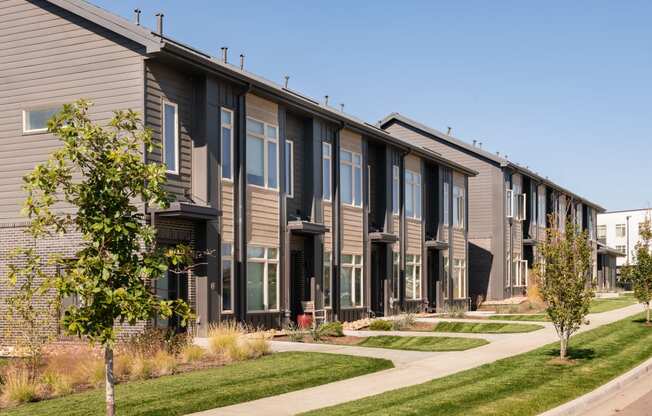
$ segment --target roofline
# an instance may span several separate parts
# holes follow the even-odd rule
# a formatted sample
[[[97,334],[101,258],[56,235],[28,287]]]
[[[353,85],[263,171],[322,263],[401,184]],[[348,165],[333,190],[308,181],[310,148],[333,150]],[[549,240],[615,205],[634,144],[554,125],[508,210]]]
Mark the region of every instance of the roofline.
[[[578,195],[542,176],[520,165],[502,157],[493,154],[483,149],[479,148],[452,136],[430,127],[396,112],[393,112],[378,122],[378,126],[382,128],[391,123],[396,121],[410,126],[419,130],[426,134],[437,138],[459,147],[474,154],[478,157],[488,159],[503,168],[510,168],[526,175],[560,192],[567,194],[583,203],[596,209],[601,213],[606,211],[605,208]]]
[[[602,213],[603,215],[621,213],[630,212],[645,211],[652,212],[652,208],[641,208],[639,209],[632,209],[622,210],[606,211]]]
[[[597,250],[599,254],[603,254],[604,253],[618,257],[625,257],[625,254],[614,248],[598,242],[597,245]]]
[[[407,153],[414,153],[422,157],[446,166],[470,176],[476,176],[478,172],[465,166],[450,160],[437,153],[394,136],[376,126],[318,102],[266,79],[227,63],[222,62],[206,53],[167,37],[159,35],[130,21],[82,0],[46,0],[48,2],[121,35],[145,47],[148,55],[155,55],[164,52],[168,52],[177,58],[193,62],[229,78],[241,82],[245,85],[273,95],[282,100],[310,110],[315,114],[339,125],[343,128],[347,128],[360,134],[370,136],[398,147]]]

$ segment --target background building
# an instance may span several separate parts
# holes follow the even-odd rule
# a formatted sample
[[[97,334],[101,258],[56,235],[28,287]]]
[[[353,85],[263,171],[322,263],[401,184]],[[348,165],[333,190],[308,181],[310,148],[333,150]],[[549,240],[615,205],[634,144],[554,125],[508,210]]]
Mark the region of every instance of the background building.
[[[598,241],[619,251],[624,255],[617,258],[617,266],[618,268],[627,263],[635,263],[635,249],[637,244],[640,240],[639,225],[648,217],[652,216],[652,208],[630,210],[615,211],[598,214],[597,223]]]

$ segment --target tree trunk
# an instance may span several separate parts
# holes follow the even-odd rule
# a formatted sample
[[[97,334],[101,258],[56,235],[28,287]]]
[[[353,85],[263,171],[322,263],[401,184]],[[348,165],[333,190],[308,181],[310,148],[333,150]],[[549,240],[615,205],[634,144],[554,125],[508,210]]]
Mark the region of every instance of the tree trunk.
[[[113,363],[113,349],[109,346],[105,346],[105,376],[106,398],[106,416],[114,416],[115,412],[114,384]]]
[[[646,324],[650,325],[650,302],[647,302],[646,305]]]
[[[560,339],[560,358],[561,360],[565,360],[567,355],[567,351],[568,339],[566,335],[567,334],[562,334],[562,335]]]

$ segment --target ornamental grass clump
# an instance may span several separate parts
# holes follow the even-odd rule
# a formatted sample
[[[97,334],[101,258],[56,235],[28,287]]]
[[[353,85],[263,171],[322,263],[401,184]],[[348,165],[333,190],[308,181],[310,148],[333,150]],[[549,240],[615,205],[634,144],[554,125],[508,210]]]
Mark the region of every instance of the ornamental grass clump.
[[[31,379],[29,369],[20,365],[14,365],[5,370],[3,379],[2,394],[0,397],[2,404],[11,406],[33,401],[38,398],[38,384]]]
[[[382,319],[374,319],[369,325],[369,330],[376,331],[391,331],[393,327],[393,325],[390,321]]]

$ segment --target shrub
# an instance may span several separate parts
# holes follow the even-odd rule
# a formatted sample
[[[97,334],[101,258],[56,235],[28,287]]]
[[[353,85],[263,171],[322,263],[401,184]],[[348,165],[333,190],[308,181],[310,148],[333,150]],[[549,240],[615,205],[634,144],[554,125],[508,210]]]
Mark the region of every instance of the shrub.
[[[103,360],[93,356],[87,356],[79,359],[76,363],[71,372],[72,383],[75,385],[85,384],[89,384],[96,387],[101,385],[105,380],[105,372]],[[58,371],[61,373],[64,371]]]
[[[2,395],[2,401],[11,405],[15,405],[33,401],[37,399],[37,385],[30,380],[30,373],[28,369],[20,366],[12,366],[5,371]]]
[[[156,354],[151,358],[153,371],[157,376],[169,375],[174,373],[178,367],[178,362],[175,356],[163,350],[156,352]]]
[[[391,321],[393,331],[394,330],[405,330],[410,328],[414,326],[416,322],[416,318],[414,314],[408,313],[409,314],[402,315]]]
[[[285,331],[289,339],[294,342],[302,342],[305,335],[305,331],[297,326],[294,322],[290,322],[285,329]]]
[[[152,361],[140,355],[134,357],[129,373],[131,380],[141,380],[151,378],[154,372]]]
[[[116,355],[114,362],[114,374],[117,379],[121,380],[125,380],[129,379],[131,370],[134,364],[134,357],[130,354],[124,353]]]
[[[248,340],[250,351],[250,358],[257,358],[261,356],[269,354],[271,350],[269,342],[262,336],[254,336]]]
[[[324,336],[339,337],[340,337],[344,336],[343,329],[343,325],[341,322],[337,321],[327,323],[323,324],[322,328]]]
[[[50,370],[46,370],[41,377],[41,382],[51,395],[55,397],[71,394],[74,392],[74,389],[71,377],[65,374],[60,373]]]
[[[391,322],[387,320],[380,319],[376,319],[372,321],[371,322],[369,326],[369,330],[376,331],[388,331],[392,330],[392,322]]]
[[[245,332],[242,326],[234,322],[230,321],[228,322],[224,322],[214,325],[209,328],[209,349],[213,354],[220,355],[224,355],[228,353],[232,355],[234,350],[237,349],[238,340]]]
[[[322,340],[325,335],[323,329],[323,325],[314,323],[309,329],[308,331],[313,341],[318,342]]]
[[[206,354],[205,349],[197,345],[189,344],[184,347],[181,351],[180,354],[182,362],[186,363],[190,363],[202,360]]]

